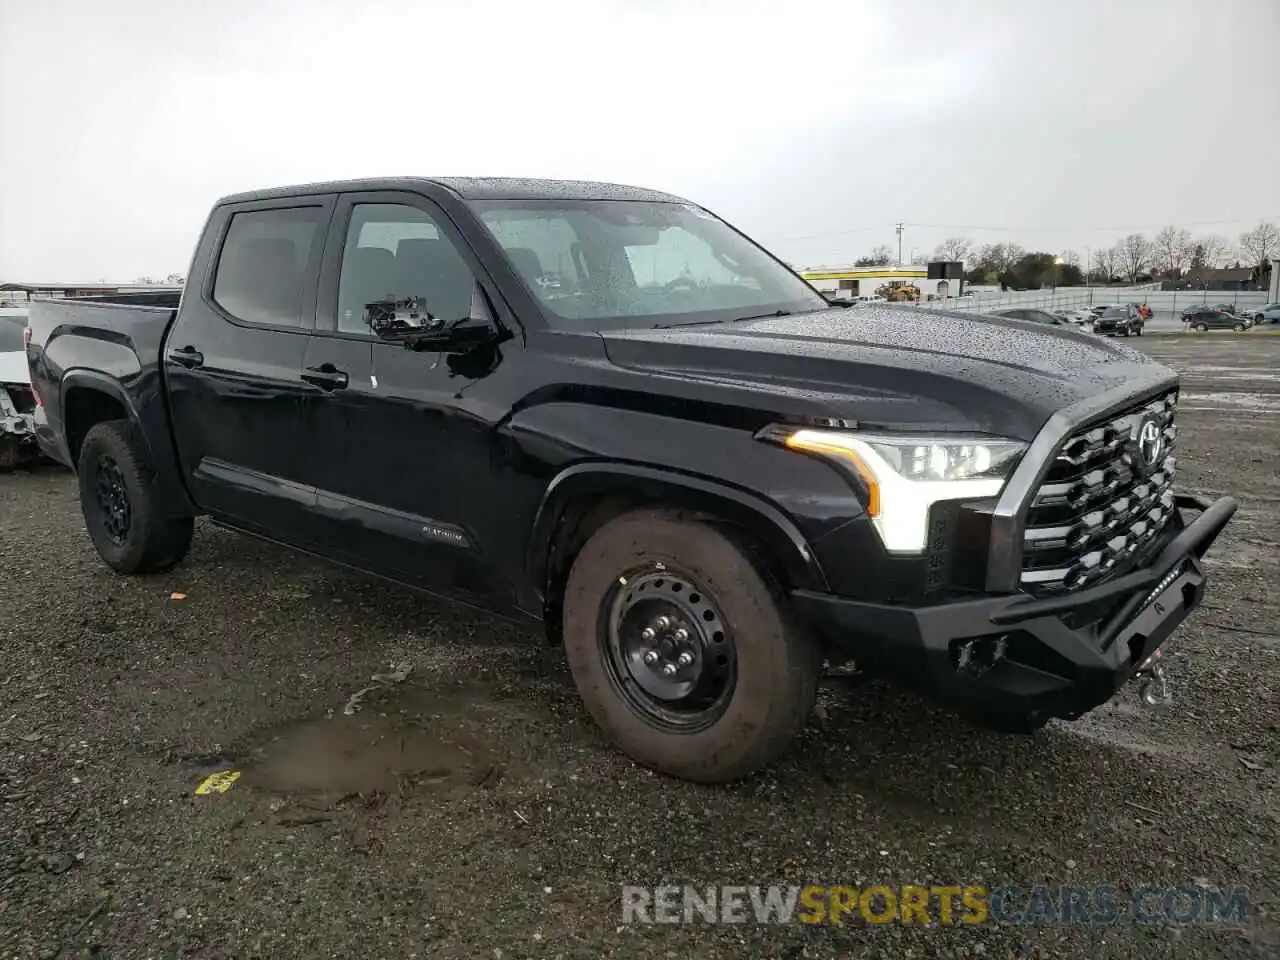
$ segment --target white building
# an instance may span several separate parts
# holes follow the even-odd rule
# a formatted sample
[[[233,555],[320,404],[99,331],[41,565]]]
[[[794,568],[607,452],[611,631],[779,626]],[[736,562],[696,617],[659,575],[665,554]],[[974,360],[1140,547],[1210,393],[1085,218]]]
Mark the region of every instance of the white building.
[[[880,288],[911,284],[920,290],[921,299],[927,300],[959,295],[959,280],[928,280],[928,269],[922,265],[907,266],[843,267],[815,267],[798,270],[800,275],[822,293],[846,297],[874,296]]]

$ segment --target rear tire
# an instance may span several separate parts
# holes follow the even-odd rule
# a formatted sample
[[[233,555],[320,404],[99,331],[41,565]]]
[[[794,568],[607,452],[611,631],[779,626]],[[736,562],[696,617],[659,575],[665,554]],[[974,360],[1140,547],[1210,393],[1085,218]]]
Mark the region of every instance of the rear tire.
[[[159,508],[144,450],[131,423],[123,419],[98,423],[89,430],[81,446],[77,464],[81,504],[87,531],[102,559],[115,571],[125,574],[143,574],[163,572],[177,565],[186,556],[192,539],[194,522],[192,517],[167,517]]]
[[[624,752],[641,765],[687,780],[717,784],[743,777],[769,763],[786,749],[813,709],[822,661],[818,645],[792,622],[780,590],[727,535],[707,523],[661,511],[638,511],[618,517],[601,528],[581,550],[570,571],[564,599],[564,643],[567,662],[588,712]],[[674,667],[681,651],[689,654],[688,666]],[[674,666],[671,678],[661,671]]]

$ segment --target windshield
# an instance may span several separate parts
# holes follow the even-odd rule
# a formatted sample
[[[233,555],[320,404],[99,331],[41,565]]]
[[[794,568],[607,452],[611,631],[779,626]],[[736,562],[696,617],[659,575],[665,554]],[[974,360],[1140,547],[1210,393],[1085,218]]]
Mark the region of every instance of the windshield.
[[[540,301],[554,327],[562,329],[676,325],[734,320],[766,314],[806,312],[830,308],[828,302],[804,281],[721,220],[692,204],[609,200],[565,201],[476,201],[472,205],[528,287]]]

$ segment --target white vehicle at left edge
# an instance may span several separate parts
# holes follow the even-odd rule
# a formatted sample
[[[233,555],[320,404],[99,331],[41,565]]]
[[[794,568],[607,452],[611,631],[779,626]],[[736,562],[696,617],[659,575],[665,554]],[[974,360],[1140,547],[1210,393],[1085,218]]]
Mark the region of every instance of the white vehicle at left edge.
[[[0,470],[6,470],[39,457],[39,451],[35,441],[34,424],[35,398],[31,386],[24,340],[25,317],[18,321],[14,318],[0,316]]]

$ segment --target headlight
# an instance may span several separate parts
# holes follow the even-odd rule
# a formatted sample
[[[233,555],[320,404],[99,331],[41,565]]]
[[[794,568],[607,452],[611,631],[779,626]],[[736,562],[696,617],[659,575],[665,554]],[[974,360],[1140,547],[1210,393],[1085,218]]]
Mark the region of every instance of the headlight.
[[[760,433],[759,437],[823,459],[849,472],[866,489],[866,509],[888,552],[917,555],[927,548],[929,509],[937,502],[962,499],[979,499],[997,496],[1027,446],[1021,441],[972,436],[903,436],[822,429],[771,427]]]

